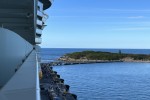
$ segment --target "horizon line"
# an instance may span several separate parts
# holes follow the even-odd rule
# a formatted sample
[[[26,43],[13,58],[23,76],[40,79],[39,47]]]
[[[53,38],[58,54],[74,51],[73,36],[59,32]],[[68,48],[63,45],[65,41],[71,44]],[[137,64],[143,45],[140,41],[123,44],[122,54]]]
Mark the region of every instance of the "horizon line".
[[[150,48],[78,48],[74,47],[74,48],[67,47],[61,48],[63,47],[42,47],[40,48],[47,49],[150,49]]]

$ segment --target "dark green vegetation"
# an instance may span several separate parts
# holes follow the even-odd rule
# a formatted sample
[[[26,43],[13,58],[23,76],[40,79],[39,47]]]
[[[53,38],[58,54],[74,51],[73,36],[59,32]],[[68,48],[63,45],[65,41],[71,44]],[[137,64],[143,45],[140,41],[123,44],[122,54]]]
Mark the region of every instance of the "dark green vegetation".
[[[120,49],[118,53],[103,52],[99,51],[90,51],[76,52],[64,55],[67,57],[74,59],[80,59],[95,60],[121,60],[125,58],[129,58],[135,60],[150,60],[150,55],[138,54],[125,54],[121,53],[121,51]]]

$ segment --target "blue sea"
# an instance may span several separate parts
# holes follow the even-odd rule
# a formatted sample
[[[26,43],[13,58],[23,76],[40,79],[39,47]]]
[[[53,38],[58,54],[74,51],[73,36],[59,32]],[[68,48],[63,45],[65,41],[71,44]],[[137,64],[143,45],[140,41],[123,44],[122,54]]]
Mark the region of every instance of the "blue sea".
[[[61,78],[65,79],[65,84],[71,85],[70,86],[70,91],[78,96],[78,100],[150,100],[150,63],[139,63],[121,62],[118,62],[114,63],[106,63],[88,64],[74,65],[60,66],[56,66],[52,68],[59,73],[61,76]],[[41,51],[41,57],[43,62],[48,62],[55,61],[61,56],[67,53],[70,53],[80,51],[90,50],[99,51],[116,52],[116,53],[120,50],[124,53],[137,54],[150,54],[150,50],[149,49],[62,49],[54,49],[42,48]]]

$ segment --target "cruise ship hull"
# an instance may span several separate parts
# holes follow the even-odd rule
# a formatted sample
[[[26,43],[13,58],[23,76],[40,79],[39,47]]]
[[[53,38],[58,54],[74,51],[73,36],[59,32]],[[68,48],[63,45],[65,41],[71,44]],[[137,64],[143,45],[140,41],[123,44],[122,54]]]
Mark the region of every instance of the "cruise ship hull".
[[[1,49],[0,56],[0,100],[39,100],[41,99],[40,94],[39,73],[41,69],[40,66],[40,59],[38,55],[39,48],[38,44],[42,43],[41,42],[41,37],[43,28],[45,25],[45,21],[48,17],[49,16],[44,13],[44,10],[48,9],[51,5],[51,1],[49,0],[0,0],[0,45]]]

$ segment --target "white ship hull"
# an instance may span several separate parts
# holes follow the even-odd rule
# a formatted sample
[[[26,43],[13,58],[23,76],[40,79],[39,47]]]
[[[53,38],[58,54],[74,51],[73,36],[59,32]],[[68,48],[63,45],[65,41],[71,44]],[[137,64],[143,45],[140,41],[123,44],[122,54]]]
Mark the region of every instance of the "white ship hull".
[[[1,47],[0,56],[0,100],[40,100],[40,95],[39,76],[39,72],[40,68],[38,54],[38,48],[39,48],[38,44],[41,43],[41,39],[42,31],[44,26],[44,20],[47,15],[43,11],[51,6],[51,1],[47,0],[0,0],[0,49]]]

